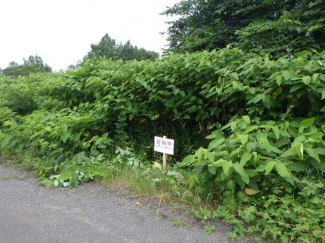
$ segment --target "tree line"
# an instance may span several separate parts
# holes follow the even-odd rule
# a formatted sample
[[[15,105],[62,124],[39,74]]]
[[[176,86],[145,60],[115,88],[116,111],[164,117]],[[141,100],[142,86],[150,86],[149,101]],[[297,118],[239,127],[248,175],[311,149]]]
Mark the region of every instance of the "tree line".
[[[163,34],[167,34],[168,46],[164,51],[164,55],[169,55],[175,53],[189,53],[205,50],[209,51],[230,46],[238,47],[242,50],[249,52],[266,53],[275,58],[305,50],[310,50],[319,52],[325,49],[325,19],[324,15],[325,9],[325,0],[288,0],[284,1],[256,0],[189,0],[180,2],[166,9],[162,14],[168,16],[179,16],[176,20],[170,21],[168,30]],[[153,60],[159,57],[159,53],[134,46],[129,40],[125,44],[119,43],[106,33],[97,44],[90,44],[91,50],[78,64],[68,66],[72,69],[81,65],[89,58],[105,58],[120,59],[124,61],[135,60]],[[44,63],[40,56],[31,56],[20,66],[15,62],[11,62],[8,67],[0,71],[4,75],[13,76],[26,75],[36,72],[51,72],[51,67]]]
[[[120,59],[124,61],[135,60],[153,60],[159,57],[159,54],[156,52],[147,50],[143,48],[140,48],[131,44],[130,39],[124,44],[113,39],[106,33],[101,39],[98,44],[91,44],[91,51],[80,61],[75,65],[71,65],[67,68],[72,69],[82,65],[89,58],[95,58]],[[30,56],[26,59],[23,59],[23,64],[19,65],[18,63],[14,61],[10,62],[8,67],[2,70],[0,69],[0,74],[13,77],[26,76],[32,73],[36,73],[40,72],[45,73],[52,72],[52,68],[48,64],[44,63],[42,58],[37,55],[35,56]]]

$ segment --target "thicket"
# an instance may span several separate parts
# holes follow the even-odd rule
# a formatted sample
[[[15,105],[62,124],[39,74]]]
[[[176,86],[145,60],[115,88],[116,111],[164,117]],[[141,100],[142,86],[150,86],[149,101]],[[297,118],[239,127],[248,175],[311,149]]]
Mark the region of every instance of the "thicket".
[[[280,1],[258,0],[190,0],[186,1],[180,1],[166,10],[163,14],[170,16],[178,16],[175,20],[169,22],[170,25],[167,31],[169,44],[168,53],[181,53],[224,48],[229,45],[238,47],[245,51],[264,52],[269,53],[274,56],[279,57],[285,54],[292,54],[299,51],[306,50],[316,50],[320,52],[324,50],[325,26],[325,20],[324,16],[325,6],[325,0],[290,0]]]
[[[194,211],[195,215],[203,220],[220,216],[235,227],[230,236],[236,237],[245,233],[259,233],[272,240],[318,242],[325,240],[324,174],[325,144],[324,140],[325,120],[325,53],[304,51],[274,60],[267,55],[248,54],[236,48],[226,48],[218,51],[171,55],[155,61],[140,61],[86,60],[83,66],[61,74],[51,75],[36,74],[14,80],[4,76],[0,77],[0,133],[1,149],[3,153],[17,153],[26,151],[35,158],[33,165],[39,176],[46,178],[45,183],[57,186],[74,186],[97,176],[106,177],[111,169],[125,166],[146,167],[153,161],[160,161],[160,155],[153,152],[153,135],[163,135],[175,139],[175,157],[169,157],[169,163],[192,172],[187,185],[194,193],[190,198],[195,204],[204,201],[218,206],[212,209],[200,208]],[[174,181],[182,181],[181,176]]]

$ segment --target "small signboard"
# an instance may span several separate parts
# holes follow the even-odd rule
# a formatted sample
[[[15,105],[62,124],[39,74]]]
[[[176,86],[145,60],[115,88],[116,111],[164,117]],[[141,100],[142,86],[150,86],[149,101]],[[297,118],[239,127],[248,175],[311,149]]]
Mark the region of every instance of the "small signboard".
[[[174,141],[175,140],[171,139],[160,137],[155,136],[154,139],[154,151],[163,153],[171,155],[174,155]]]

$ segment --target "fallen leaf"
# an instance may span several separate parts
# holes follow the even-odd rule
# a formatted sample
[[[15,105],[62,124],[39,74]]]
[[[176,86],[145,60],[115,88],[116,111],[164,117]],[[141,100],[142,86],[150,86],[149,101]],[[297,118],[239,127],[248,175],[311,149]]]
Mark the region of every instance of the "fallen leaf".
[[[251,196],[256,194],[260,192],[259,190],[255,190],[247,187],[244,189],[244,191],[246,194]]]

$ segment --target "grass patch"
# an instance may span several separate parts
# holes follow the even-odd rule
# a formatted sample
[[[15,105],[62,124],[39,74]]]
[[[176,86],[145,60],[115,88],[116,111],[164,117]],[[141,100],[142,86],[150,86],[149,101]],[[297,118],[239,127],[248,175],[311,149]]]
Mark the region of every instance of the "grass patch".
[[[113,189],[122,190],[120,191],[126,190],[131,192],[135,194],[154,195],[158,193],[158,189],[154,181],[150,178],[144,173],[138,169],[129,168],[125,168],[121,170],[111,169],[108,177],[99,179],[101,183]]]
[[[20,174],[22,175],[17,175],[20,180],[24,180],[26,177],[26,175],[24,174]]]
[[[121,169],[112,168],[106,178],[96,178],[97,182],[117,191],[121,192],[126,195],[132,195],[136,200],[135,205],[147,206],[148,209],[155,211],[157,217],[162,218],[167,218],[171,221],[171,225],[176,227],[185,226],[192,226],[193,222],[197,222],[197,218],[193,215],[192,210],[197,206],[193,203],[197,197],[192,195],[197,192],[189,190],[188,183],[187,183],[190,175],[187,171],[176,168],[173,168],[167,171],[156,168],[146,167],[147,168],[131,167],[124,167]],[[207,205],[200,201],[202,206]]]
[[[188,188],[185,182],[186,173],[177,172],[174,170],[164,171],[164,170],[148,168],[129,167],[125,167],[121,169],[113,168],[109,170],[109,173],[107,177],[98,179],[97,181],[113,189],[116,189],[122,191],[128,191],[135,195],[143,196],[143,198],[148,197],[155,197],[163,202],[174,199],[173,201],[178,200],[187,201],[185,196],[183,199],[181,196],[192,195],[192,194],[188,192]],[[185,194],[180,193],[183,191]]]

